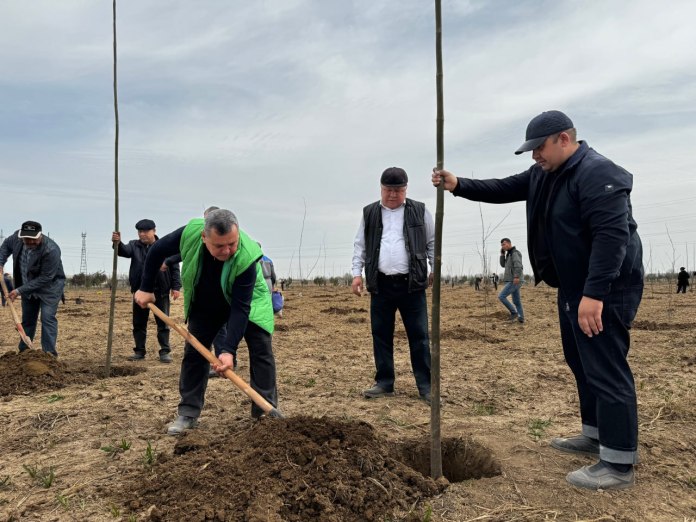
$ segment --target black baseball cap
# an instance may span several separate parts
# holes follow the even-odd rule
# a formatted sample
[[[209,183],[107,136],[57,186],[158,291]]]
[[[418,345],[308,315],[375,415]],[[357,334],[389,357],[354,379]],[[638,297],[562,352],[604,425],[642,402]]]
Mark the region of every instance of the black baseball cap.
[[[151,230],[156,228],[155,222],[153,220],[149,219],[142,219],[135,224],[135,228],[138,230]]]
[[[515,151],[516,156],[524,152],[531,151],[543,144],[547,137],[560,132],[573,128],[574,125],[570,118],[562,112],[557,110],[553,110],[543,112],[532,119],[528,124],[525,137],[526,141]]]
[[[382,174],[380,181],[381,185],[389,187],[402,187],[408,185],[408,177],[406,173],[402,168],[396,167],[387,168]]]
[[[40,223],[33,221],[25,221],[22,225],[18,235],[19,238],[38,239],[42,234],[42,227]]]

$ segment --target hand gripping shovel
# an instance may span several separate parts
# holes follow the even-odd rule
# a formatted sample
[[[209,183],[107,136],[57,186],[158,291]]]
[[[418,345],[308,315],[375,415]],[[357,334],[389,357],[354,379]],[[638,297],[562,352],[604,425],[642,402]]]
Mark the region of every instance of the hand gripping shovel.
[[[201,343],[185,328],[175,322],[155,305],[148,302],[148,307],[152,310],[154,314],[175,330],[199,352],[211,365],[220,364],[220,362],[214,354]],[[266,400],[241,378],[234,373],[231,369],[227,369],[224,374],[234,385],[246,395],[270,417],[280,418],[284,418],[281,412]]]
[[[9,293],[2,274],[0,274],[0,284],[3,293],[9,306],[16,328],[19,334],[21,339],[28,347],[33,349],[32,341],[26,334],[24,330],[19,317],[12,301],[9,297]]]

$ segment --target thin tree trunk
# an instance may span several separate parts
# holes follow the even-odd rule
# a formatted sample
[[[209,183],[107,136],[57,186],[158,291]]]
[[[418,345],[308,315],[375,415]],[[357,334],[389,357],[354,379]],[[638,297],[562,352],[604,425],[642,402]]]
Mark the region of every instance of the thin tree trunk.
[[[115,123],[114,164],[114,204],[115,220],[114,231],[119,231],[119,185],[118,181],[119,149],[119,123],[117,89],[117,48],[116,25],[116,0],[113,0],[113,90]],[[115,304],[117,284],[118,249],[114,247],[113,252],[113,263],[111,283],[111,292],[107,346],[106,361],[105,368],[106,377],[111,376],[111,367]]]
[[[432,291],[431,348],[431,447],[430,456],[432,477],[436,479],[442,476],[442,466],[440,416],[440,297],[441,283],[442,237],[444,206],[444,189],[442,181],[437,189],[435,228],[435,253],[434,278]],[[435,0],[436,36],[436,70],[437,112],[436,129],[437,169],[444,169],[444,130],[442,44],[441,1]]]

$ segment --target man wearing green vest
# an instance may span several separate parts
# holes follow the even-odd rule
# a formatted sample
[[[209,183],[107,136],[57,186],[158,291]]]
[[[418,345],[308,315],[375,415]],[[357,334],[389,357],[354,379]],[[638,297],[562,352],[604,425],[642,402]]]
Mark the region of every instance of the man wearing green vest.
[[[234,367],[232,354],[243,336],[249,348],[251,386],[273,406],[277,406],[275,359],[272,351],[273,315],[271,296],[258,263],[263,254],[258,244],[239,228],[236,216],[230,210],[218,209],[208,213],[205,219],[193,219],[185,226],[163,237],[151,247],[146,259],[140,288],[134,295],[135,300],[142,308],[155,301],[153,291],[155,277],[164,259],[180,253],[183,262],[181,276],[184,294],[184,315],[190,332],[206,347],[210,347],[216,335],[224,324],[227,328],[227,335],[222,346],[218,347],[220,364],[212,366],[219,374]],[[168,434],[177,435],[196,426],[203,406],[210,365],[190,344],[186,343],[182,362],[179,386],[181,398],[178,408],[178,418],[168,426]],[[258,419],[264,412],[252,403],[251,416]]]

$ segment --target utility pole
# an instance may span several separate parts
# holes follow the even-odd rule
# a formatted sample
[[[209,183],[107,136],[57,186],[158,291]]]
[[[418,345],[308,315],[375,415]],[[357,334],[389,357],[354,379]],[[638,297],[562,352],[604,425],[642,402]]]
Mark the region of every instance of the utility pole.
[[[3,231],[4,230],[0,229],[0,245],[4,240],[5,239],[4,236]]]
[[[82,241],[81,259],[80,268],[80,274],[87,275],[87,266],[86,243],[86,233],[81,233]]]

